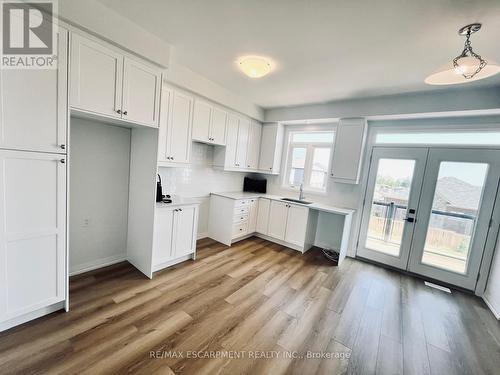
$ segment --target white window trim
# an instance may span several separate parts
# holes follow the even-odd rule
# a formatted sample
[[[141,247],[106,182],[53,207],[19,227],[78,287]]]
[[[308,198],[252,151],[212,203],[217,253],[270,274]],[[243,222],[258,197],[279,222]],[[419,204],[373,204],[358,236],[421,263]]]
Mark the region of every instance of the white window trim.
[[[299,191],[299,186],[291,185],[288,183],[291,171],[292,153],[293,147],[303,147],[307,149],[304,168],[305,170],[304,181],[309,181],[310,175],[312,171],[312,160],[313,152],[311,152],[315,147],[324,148],[327,144],[323,142],[309,142],[311,143],[300,142],[294,143],[292,148],[292,134],[298,132],[334,132],[334,137],[333,142],[329,144],[331,152],[327,170],[327,175],[324,189],[313,188],[308,185],[304,184],[303,191],[318,195],[326,195],[329,183],[328,172],[331,168],[332,159],[333,157],[335,140],[337,125],[335,124],[320,124],[322,125],[288,126],[285,133],[284,162],[283,160],[282,170],[284,171],[281,186],[284,189],[295,191]]]

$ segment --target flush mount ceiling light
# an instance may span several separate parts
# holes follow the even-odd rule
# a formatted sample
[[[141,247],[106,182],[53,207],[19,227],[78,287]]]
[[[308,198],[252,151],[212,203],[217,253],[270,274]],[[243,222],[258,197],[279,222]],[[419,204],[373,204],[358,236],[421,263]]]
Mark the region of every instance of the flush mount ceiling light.
[[[240,70],[248,76],[252,78],[260,78],[270,73],[273,67],[271,62],[267,59],[263,57],[257,56],[245,56],[238,59],[237,63]]]
[[[463,27],[458,31],[459,35],[466,37],[465,43],[463,51],[448,64],[426,78],[425,83],[432,85],[444,85],[459,84],[483,79],[494,75],[500,72],[500,66],[494,62],[485,60],[478,54],[473,51],[470,39],[471,35],[481,29],[481,23],[475,23]]]

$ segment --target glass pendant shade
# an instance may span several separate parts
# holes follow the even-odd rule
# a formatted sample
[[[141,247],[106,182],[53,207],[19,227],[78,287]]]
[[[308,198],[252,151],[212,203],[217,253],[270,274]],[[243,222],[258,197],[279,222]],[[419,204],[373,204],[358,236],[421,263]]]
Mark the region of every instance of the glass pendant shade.
[[[480,61],[473,57],[463,57],[458,60],[458,68],[454,67],[453,62],[449,63],[430,75],[425,79],[425,83],[432,85],[445,85],[460,84],[483,79],[490,77],[500,72],[500,66],[496,63],[492,61],[488,61],[486,66],[485,66],[476,74],[471,78],[465,78],[464,75],[469,75],[477,71]]]

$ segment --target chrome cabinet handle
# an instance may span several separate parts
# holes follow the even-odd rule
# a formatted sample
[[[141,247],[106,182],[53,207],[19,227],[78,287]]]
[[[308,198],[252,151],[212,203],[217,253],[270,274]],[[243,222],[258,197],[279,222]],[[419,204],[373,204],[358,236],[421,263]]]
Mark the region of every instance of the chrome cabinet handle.
[[[116,110],[117,113],[120,114],[122,113],[120,109]]]
[[[128,113],[126,110],[122,113],[125,115],[129,114]]]
[[[62,159],[61,158],[60,163],[65,164],[66,160],[65,162],[65,159]]]
[[[65,148],[66,150],[66,145],[65,144],[61,144],[60,147],[60,148],[64,150]]]

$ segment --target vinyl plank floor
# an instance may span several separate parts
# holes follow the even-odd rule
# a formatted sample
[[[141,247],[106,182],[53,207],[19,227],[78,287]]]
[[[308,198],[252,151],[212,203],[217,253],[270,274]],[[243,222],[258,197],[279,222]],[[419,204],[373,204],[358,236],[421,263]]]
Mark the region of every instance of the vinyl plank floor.
[[[187,261],[156,273],[151,281],[126,262],[73,277],[70,281],[70,313],[57,312],[4,332],[0,333],[0,374],[116,374],[349,374],[497,374],[500,368],[500,325],[479,298],[458,291],[448,294],[425,287],[421,280],[349,258],[339,267],[332,266],[317,248],[303,254],[253,236],[229,247],[208,239],[199,240],[197,261]]]

